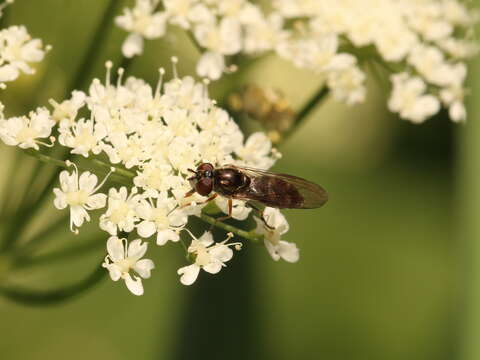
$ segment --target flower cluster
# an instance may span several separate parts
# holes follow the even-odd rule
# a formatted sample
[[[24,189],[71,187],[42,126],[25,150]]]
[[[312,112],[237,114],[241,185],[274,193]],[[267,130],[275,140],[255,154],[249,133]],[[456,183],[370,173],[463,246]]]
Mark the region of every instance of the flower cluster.
[[[178,244],[182,230],[191,235],[193,240],[187,252],[194,263],[179,270],[183,284],[192,284],[201,268],[210,273],[217,273],[233,255],[230,245],[240,249],[238,242],[227,244],[228,239],[220,243],[214,243],[211,233],[207,232],[198,240],[186,228],[189,216],[199,216],[207,198],[197,194],[185,197],[191,186],[189,181],[190,171],[204,161],[216,166],[232,164],[269,169],[279,156],[264,133],[254,133],[246,140],[236,123],[208,97],[206,84],[194,82],[192,77],[176,78],[162,85],[164,70],[160,69],[160,80],[155,89],[141,79],[130,77],[123,82],[121,68],[117,84],[111,84],[110,77],[112,63],[107,61],[107,74],[105,83],[93,79],[87,93],[74,91],[70,99],[61,102],[51,101],[53,111],[41,107],[27,117],[0,119],[0,138],[8,145],[38,149],[42,139],[50,137],[55,126],[58,133],[58,142],[72,154],[87,158],[93,157],[111,170],[101,181],[89,171],[81,172],[76,165],[69,161],[65,164],[73,169],[61,171],[59,179],[60,186],[54,189],[56,208],[70,210],[70,228],[75,234],[86,221],[90,221],[90,211],[105,209],[99,220],[99,227],[111,236],[107,243],[108,255],[104,264],[114,281],[122,278],[132,293],[138,295],[143,293],[141,278],[149,278],[153,263],[149,260],[141,260],[148,246],[137,239],[129,243],[121,234],[135,232],[142,239],[154,238],[157,245],[162,246],[170,241]],[[232,215],[237,220],[245,220],[251,211],[243,201],[235,200]],[[121,177],[123,186],[103,189],[111,173]],[[215,200],[219,209],[228,212],[226,199],[220,197]],[[79,118],[80,112],[89,116]],[[131,276],[131,270],[140,276]],[[267,247],[275,259],[276,255]]]
[[[165,36],[168,24],[176,25],[188,31],[202,50],[202,54],[197,64],[197,73],[201,76],[216,80],[230,69],[228,57],[236,54],[261,55],[267,52],[274,52],[299,67],[310,69],[323,78],[335,98],[348,104],[363,102],[366,94],[365,81],[366,76],[360,65],[365,59],[377,62],[392,72],[392,92],[388,105],[390,110],[413,122],[421,122],[438,112],[442,105],[448,108],[452,121],[463,121],[466,117],[463,99],[465,94],[464,85],[466,74],[465,60],[477,53],[478,47],[475,42],[469,39],[469,32],[478,19],[478,12],[472,10],[458,0],[426,0],[422,1],[406,0],[352,0],[332,1],[279,0],[273,1],[269,12],[265,12],[261,7],[246,0],[221,1],[217,0],[163,0],[136,0],[134,8],[125,10],[123,15],[117,17],[117,24],[130,33],[123,45],[123,55],[130,56],[141,54],[144,40]]]
[[[21,73],[32,74],[36,71],[31,67],[31,63],[42,62],[46,52],[51,48],[49,46],[43,47],[41,39],[32,39],[25,26],[11,26],[0,31],[0,87],[5,87],[5,82],[11,82],[18,78]]]
[[[35,69],[30,64],[42,61],[46,53],[52,47],[48,46],[44,47],[40,39],[32,39],[25,26],[21,25],[14,25],[0,30],[0,88],[3,89],[6,87],[6,82],[11,82],[17,79],[22,72],[30,75],[35,73]],[[14,0],[7,0],[0,5],[0,17],[3,16],[3,12],[5,8],[14,2]]]

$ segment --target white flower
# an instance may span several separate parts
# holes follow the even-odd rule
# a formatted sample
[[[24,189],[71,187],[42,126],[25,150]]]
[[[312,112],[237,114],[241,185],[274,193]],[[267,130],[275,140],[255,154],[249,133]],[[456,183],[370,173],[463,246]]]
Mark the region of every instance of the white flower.
[[[158,164],[154,161],[146,163],[142,168],[141,171],[137,171],[137,175],[134,179],[134,183],[137,187],[141,188],[145,191],[145,195],[149,197],[157,197],[160,192],[168,191],[171,187],[172,168],[169,164],[163,163],[158,163]]]
[[[169,144],[168,151],[168,158],[173,167],[177,169],[182,173],[186,174],[189,173],[188,169],[196,166],[193,165],[200,159],[201,155],[196,144],[192,144],[182,137],[177,137]]]
[[[215,80],[219,79],[225,70],[226,68],[224,57],[222,54],[214,52],[206,51],[201,57],[197,64],[197,74],[202,77],[206,77],[210,79]]]
[[[72,148],[71,154],[79,154],[85,157],[88,157],[90,152],[94,154],[99,154],[102,150],[102,140],[107,134],[106,128],[101,124],[95,124],[93,120],[81,119],[69,128],[64,127],[59,129],[60,132],[59,141],[62,145]]]
[[[366,94],[366,89],[364,83],[366,77],[364,73],[357,67],[354,66],[344,70],[332,71],[328,76],[327,82],[332,91],[334,96],[337,100],[342,101],[349,105],[353,105],[364,101]]]
[[[86,95],[84,92],[75,90],[72,93],[71,99],[65,100],[59,104],[55,100],[51,99],[49,101],[54,109],[52,115],[53,120],[60,124],[60,127],[69,127],[73,125],[79,110],[85,105],[85,101]]]
[[[164,0],[163,4],[168,15],[169,21],[170,23],[178,25],[185,29],[190,29],[190,19],[195,18],[195,14],[199,11],[195,11],[196,7],[193,5],[199,1],[197,0]]]
[[[197,71],[200,76],[206,76],[214,80],[218,79],[225,69],[225,63],[222,55],[233,55],[241,50],[241,27],[239,22],[231,18],[223,18],[219,24],[213,23],[206,23],[196,26],[194,30],[194,35],[199,44],[208,51],[202,57],[197,65]]]
[[[124,164],[127,169],[141,164],[144,157],[144,149],[141,138],[137,133],[129,136],[123,133],[118,133],[116,134],[112,134],[108,137],[112,145],[104,145],[103,149],[108,156],[111,162],[115,164],[120,162]]]
[[[12,146],[18,146],[24,149],[30,148],[39,149],[39,144],[50,146],[52,146],[39,140],[49,137],[56,122],[52,119],[48,110],[44,108],[39,108],[35,111],[30,112],[29,116],[15,117],[7,119],[0,119],[0,139],[6,144]],[[55,139],[51,138],[52,142]]]
[[[261,16],[249,23],[245,30],[244,51],[247,53],[260,53],[275,49],[276,46],[288,36],[288,32],[283,29],[283,17],[277,13],[273,13],[264,20]]]
[[[0,83],[7,81],[14,81],[18,76],[20,71],[27,74],[33,74],[34,70],[30,65],[30,63],[39,62],[43,60],[45,53],[41,39],[32,39],[24,26],[12,26],[0,31],[0,57],[1,61],[0,72]]]
[[[143,238],[147,238],[156,233],[156,241],[157,245],[163,245],[170,241],[176,242],[180,240],[179,233],[180,229],[187,223],[187,215],[180,209],[175,209],[177,204],[174,198],[170,198],[166,192],[164,192],[159,194],[156,200],[156,205],[154,205],[152,200],[141,199],[136,209],[137,215],[142,221],[136,226],[138,234]]]
[[[79,231],[73,227],[80,227],[85,221],[90,221],[89,211],[105,207],[106,198],[106,194],[95,194],[98,190],[105,182],[108,176],[97,186],[98,181],[97,176],[87,171],[83,173],[79,176],[78,170],[76,166],[71,174],[66,169],[59,174],[60,188],[54,188],[53,191],[55,195],[54,204],[57,209],[63,209],[70,206],[70,228],[74,233]]]
[[[123,55],[129,58],[142,53],[143,51],[143,38],[150,39],[158,38],[163,36],[165,32],[167,16],[165,12],[154,12],[159,0],[137,0],[134,9],[124,9],[124,14],[115,18],[115,21],[118,26],[131,33],[126,39],[122,46],[122,51]]]
[[[195,81],[192,77],[188,76],[180,79],[174,79],[164,85],[164,93],[161,100],[164,105],[168,108],[176,107],[194,112],[201,112],[198,110],[203,110],[211,106],[211,100],[206,95],[206,89],[204,85]]]
[[[146,279],[151,277],[151,270],[155,268],[153,261],[149,259],[140,259],[145,255],[148,243],[144,243],[139,239],[133,240],[127,246],[127,240],[112,236],[107,240],[107,249],[108,253],[102,266],[108,270],[112,281],[118,281],[120,278],[124,280],[127,287],[133,294],[138,296],[144,293],[142,278]],[[138,276],[129,274],[133,270]]]
[[[210,232],[206,232],[198,239],[194,238],[188,249],[188,253],[193,255],[196,261],[192,264],[178,269],[177,273],[181,276],[180,281],[183,285],[190,285],[194,283],[198,276],[201,269],[209,273],[214,274],[218,273],[225,266],[225,262],[229,261],[233,256],[233,251],[228,246],[235,246],[236,249],[240,249],[241,244],[235,243],[226,244],[229,238],[234,235],[229,234],[228,238],[224,241],[220,243],[214,243],[213,237]]]
[[[445,105],[449,107],[449,115],[451,119],[456,122],[462,122],[466,120],[466,111],[465,106],[463,101],[464,97],[464,89],[460,86],[454,86],[447,88],[440,90],[440,97],[442,101]]]
[[[393,90],[388,104],[390,111],[399,112],[400,116],[413,122],[418,123],[422,122],[437,112],[440,107],[440,103],[438,99],[431,95],[425,94],[427,87],[424,81],[418,77],[411,77],[406,73],[402,73],[400,74],[392,75],[391,79],[393,83]]]
[[[118,231],[130,232],[133,231],[137,217],[135,210],[139,199],[136,188],[132,188],[129,196],[127,192],[127,188],[122,186],[119,190],[111,187],[108,194],[108,207],[106,212],[100,218],[100,228],[112,235],[116,235]]]
[[[413,65],[420,74],[430,83],[442,86],[449,85],[453,83],[457,77],[454,72],[452,75],[452,68],[445,60],[444,55],[437,47],[419,45],[414,48],[408,59],[409,63]]]
[[[239,163],[243,165],[248,164],[252,167],[263,169],[267,169],[273,166],[275,159],[271,155],[272,150],[272,146],[271,142],[267,136],[262,132],[258,132],[251,134],[245,143],[245,145],[235,151],[240,159]]]
[[[265,225],[262,220],[256,217],[254,218],[257,223],[256,233],[264,235],[264,243],[268,252],[275,261],[278,261],[280,258],[288,262],[293,263],[299,261],[299,251],[295,243],[290,243],[281,239],[281,236],[288,232],[289,228],[288,222],[278,209],[266,207],[264,211],[263,215],[266,222],[270,228]]]

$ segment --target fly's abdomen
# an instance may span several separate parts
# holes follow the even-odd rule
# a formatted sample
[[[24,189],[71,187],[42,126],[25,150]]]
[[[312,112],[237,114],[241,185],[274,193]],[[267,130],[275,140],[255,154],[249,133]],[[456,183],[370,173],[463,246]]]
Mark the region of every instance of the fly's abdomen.
[[[261,202],[267,206],[277,208],[302,208],[304,203],[304,199],[295,186],[281,179],[271,176],[262,176],[254,179],[251,184],[248,195],[252,200],[256,200]]]

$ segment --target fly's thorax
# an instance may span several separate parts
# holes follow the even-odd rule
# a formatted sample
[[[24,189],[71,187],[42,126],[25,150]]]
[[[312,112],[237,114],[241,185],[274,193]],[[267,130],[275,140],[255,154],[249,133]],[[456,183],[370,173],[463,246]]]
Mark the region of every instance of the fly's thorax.
[[[214,191],[222,195],[229,196],[233,195],[239,191],[246,188],[250,185],[250,178],[241,171],[237,169],[233,168],[223,168],[214,170]]]

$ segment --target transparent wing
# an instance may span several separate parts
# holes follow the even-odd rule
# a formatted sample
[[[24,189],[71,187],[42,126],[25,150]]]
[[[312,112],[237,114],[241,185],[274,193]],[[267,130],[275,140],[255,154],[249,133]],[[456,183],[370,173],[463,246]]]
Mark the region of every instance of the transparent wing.
[[[251,178],[265,177],[279,179],[284,181],[293,186],[303,198],[303,203],[299,206],[294,207],[297,208],[301,208],[306,209],[322,207],[328,200],[328,195],[325,189],[324,189],[319,185],[302,178],[287,174],[277,173],[259,169],[232,165],[227,165],[222,168],[234,168],[243,172]],[[245,195],[245,199],[258,200],[260,199],[253,199]],[[281,194],[271,194],[275,196],[281,196]]]

